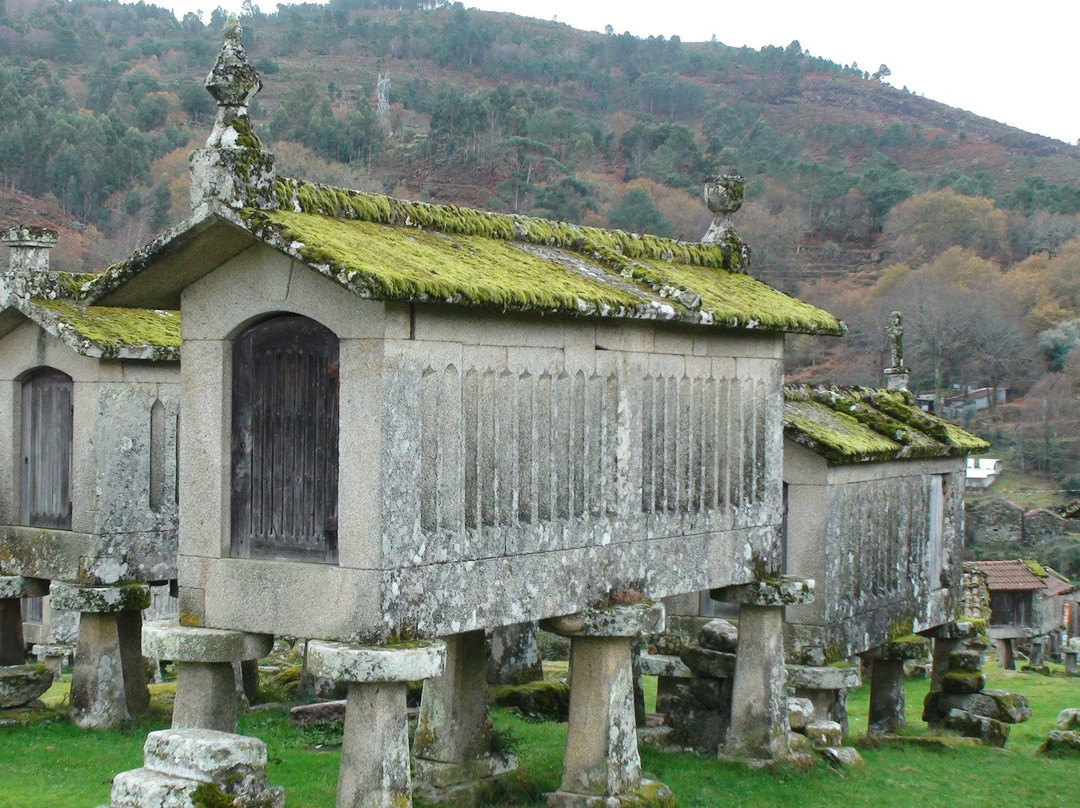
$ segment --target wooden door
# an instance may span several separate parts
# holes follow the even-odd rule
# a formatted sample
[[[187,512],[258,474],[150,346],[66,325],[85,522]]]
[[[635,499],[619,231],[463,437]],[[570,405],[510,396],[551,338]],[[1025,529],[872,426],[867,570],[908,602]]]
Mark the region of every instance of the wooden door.
[[[232,405],[232,554],[237,557],[277,558],[337,563],[338,402],[338,340],[332,332],[309,318],[286,314],[265,321],[244,332],[234,343]]]
[[[22,383],[21,521],[23,525],[71,530],[71,489],[73,428],[73,381],[65,374],[48,367],[35,372]]]

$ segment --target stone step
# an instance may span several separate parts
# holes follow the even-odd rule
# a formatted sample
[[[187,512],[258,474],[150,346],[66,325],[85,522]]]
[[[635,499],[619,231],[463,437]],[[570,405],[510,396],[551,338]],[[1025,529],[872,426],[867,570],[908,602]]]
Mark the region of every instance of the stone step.
[[[192,802],[190,794],[200,784],[192,780],[171,776],[163,773],[144,768],[120,773],[114,778],[111,799],[108,808],[191,808]]]
[[[211,730],[184,729],[155,731],[149,734],[144,747],[144,767],[167,776],[228,785],[228,791],[236,793],[258,792],[266,788],[266,745],[255,738]]]
[[[215,800],[212,804],[224,804],[220,801],[227,798],[223,791],[213,784],[165,774],[160,772],[144,768],[121,773],[114,778],[110,804],[102,808],[190,808],[194,805],[211,804],[208,800]],[[248,808],[284,808],[285,802],[284,788],[270,787],[257,792],[244,794],[239,803]]]

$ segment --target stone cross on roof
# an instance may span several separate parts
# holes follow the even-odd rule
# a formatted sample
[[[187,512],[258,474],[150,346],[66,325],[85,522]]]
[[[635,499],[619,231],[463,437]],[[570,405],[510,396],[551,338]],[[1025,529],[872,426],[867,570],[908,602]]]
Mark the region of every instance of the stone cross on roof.
[[[900,312],[895,311],[890,314],[890,322],[884,329],[891,352],[891,365],[884,370],[888,390],[907,391],[910,371],[904,364],[902,339],[903,335],[902,316]]]
[[[900,312],[895,311],[890,314],[890,323],[885,329],[885,333],[888,339],[891,352],[891,368],[898,369],[904,367],[902,338],[903,338],[902,316]]]

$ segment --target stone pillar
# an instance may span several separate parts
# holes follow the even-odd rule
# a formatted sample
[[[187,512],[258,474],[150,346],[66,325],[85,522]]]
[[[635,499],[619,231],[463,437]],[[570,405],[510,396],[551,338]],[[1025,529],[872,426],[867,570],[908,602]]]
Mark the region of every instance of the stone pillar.
[[[485,631],[478,630],[443,638],[446,646],[446,669],[442,676],[424,680],[418,726],[414,738],[413,753],[414,791],[428,804],[445,803],[464,806],[481,804],[495,778],[518,768],[514,756],[493,752],[494,731],[488,714],[486,687]]]
[[[1010,638],[994,640],[996,642],[1001,668],[1007,670],[1015,670],[1015,661],[1014,640]]]
[[[64,666],[72,656],[72,646],[60,644],[36,644],[31,647],[31,652],[39,663],[43,664],[51,670],[56,678],[60,676]]]
[[[1034,637],[1030,640],[1030,649],[1029,664],[1033,667],[1042,665],[1044,659],[1046,647],[1048,643],[1048,638],[1044,636]]]
[[[0,576],[0,666],[23,665],[26,659],[21,603],[22,597],[35,596],[42,593],[37,592],[32,582],[36,579],[27,579],[21,576]]]
[[[543,679],[543,670],[537,644],[537,624],[532,621],[494,628],[490,636],[491,643],[487,669],[487,683],[492,684],[522,684]]]
[[[80,626],[72,674],[70,713],[73,722],[82,728],[109,729],[122,726],[133,716],[145,711],[149,703],[146,675],[139,642],[142,612],[150,603],[149,588],[143,584],[131,583],[112,586],[88,587],[56,582],[51,589],[51,604],[55,609],[80,612]]]
[[[312,640],[308,643],[307,658],[309,667],[315,675],[349,683],[336,804],[337,808],[409,808],[412,804],[406,694],[407,682],[427,679],[442,674],[446,665],[446,645],[440,641],[425,641],[404,645],[360,646]]]
[[[866,655],[870,662],[871,689],[868,722],[868,734],[875,735],[888,734],[905,725],[904,664],[906,660],[925,658],[929,650],[929,641],[922,637],[911,635],[890,642],[873,650]]]
[[[575,808],[628,805],[674,805],[674,797],[664,784],[642,780],[634,711],[631,654],[637,637],[663,631],[664,609],[660,603],[600,608],[542,621],[541,628],[570,638],[571,693],[566,755],[564,759],[562,784],[558,791],[547,795],[548,804],[554,808]]]
[[[237,703],[236,684],[233,672],[233,662],[245,659],[255,659],[268,655],[273,645],[272,635],[184,626],[171,623],[146,624],[142,632],[142,648],[147,657],[174,661],[177,669],[177,683],[172,725],[173,729],[202,729],[228,733],[236,732]]]
[[[846,702],[846,695],[849,690],[859,688],[862,684],[860,671],[857,666],[844,667],[787,665],[787,683],[789,688],[793,688],[796,696],[809,699],[814,707],[814,721],[833,721],[840,725],[844,736],[848,733],[849,723]]]
[[[785,667],[782,630],[784,606],[809,603],[813,601],[814,581],[785,576],[712,591],[712,598],[739,604],[738,646],[732,693],[732,715],[722,753],[727,756],[760,760],[780,760],[790,756]]]
[[[1065,673],[1068,675],[1074,676],[1078,675],[1078,657],[1080,657],[1080,651],[1069,649],[1063,651],[1064,657]]]

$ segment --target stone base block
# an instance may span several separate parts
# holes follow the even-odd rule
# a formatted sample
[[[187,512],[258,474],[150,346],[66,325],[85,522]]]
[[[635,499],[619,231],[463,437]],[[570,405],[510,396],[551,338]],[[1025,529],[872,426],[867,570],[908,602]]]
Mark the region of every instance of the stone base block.
[[[942,688],[945,693],[954,694],[969,694],[976,693],[984,689],[986,682],[985,676],[980,673],[969,673],[961,671],[951,671],[942,677]]]
[[[307,649],[307,662],[309,670],[315,675],[343,682],[401,682],[416,681],[438,676],[444,672],[446,661],[446,647],[444,641],[432,640],[409,644],[376,646],[364,646],[333,642],[309,641]]]
[[[70,645],[54,644],[34,644],[31,648],[31,652],[39,663],[45,665],[58,677],[65,665],[70,665],[74,648]]]
[[[675,808],[676,802],[673,794],[667,786],[659,782],[643,780],[638,788],[631,792],[618,795],[588,795],[564,791],[559,791],[547,794],[546,798],[549,808]]]
[[[643,675],[662,676],[677,678],[688,678],[692,675],[690,670],[678,656],[661,654],[643,654],[639,658],[640,671]]]
[[[845,690],[856,689],[861,686],[862,680],[859,668],[853,667],[786,665],[788,687],[812,690]]]
[[[826,720],[810,722],[805,728],[805,733],[815,748],[839,748],[842,744],[842,728],[839,723]]]
[[[699,634],[699,642],[702,648],[733,654],[737,652],[738,642],[738,630],[736,626],[727,620],[717,618],[704,625]]]
[[[698,647],[686,649],[682,655],[682,661],[688,670],[698,677],[704,677],[714,679],[730,679],[734,677],[737,655]]]
[[[492,791],[500,779],[516,772],[518,765],[517,758],[511,755],[503,756],[490,755],[463,763],[449,763],[412,758],[413,794],[427,804],[438,804],[469,807],[487,804]]]
[[[830,763],[841,768],[853,768],[865,766],[865,761],[857,749],[850,747],[841,747],[837,748],[830,747],[819,750],[820,754]]]
[[[944,728],[958,733],[966,737],[979,739],[985,745],[1003,748],[1009,735],[1010,726],[1003,722],[959,710],[952,709],[941,724]]]
[[[799,730],[804,728],[814,720],[815,712],[814,705],[811,699],[807,698],[793,697],[788,697],[787,701],[788,717],[789,727],[793,730]]]
[[[803,579],[790,576],[779,576],[775,578],[712,590],[710,594],[713,599],[750,606],[773,606],[777,607],[808,604],[814,601],[815,583],[813,579]]]
[[[37,699],[49,689],[54,679],[52,671],[41,665],[0,666],[0,710],[25,705]]]
[[[193,805],[234,805],[246,808],[284,808],[284,789],[266,786],[266,747],[259,739],[205,730],[167,730],[149,734],[145,747],[145,768],[121,773],[114,778],[110,808],[189,808]]]

